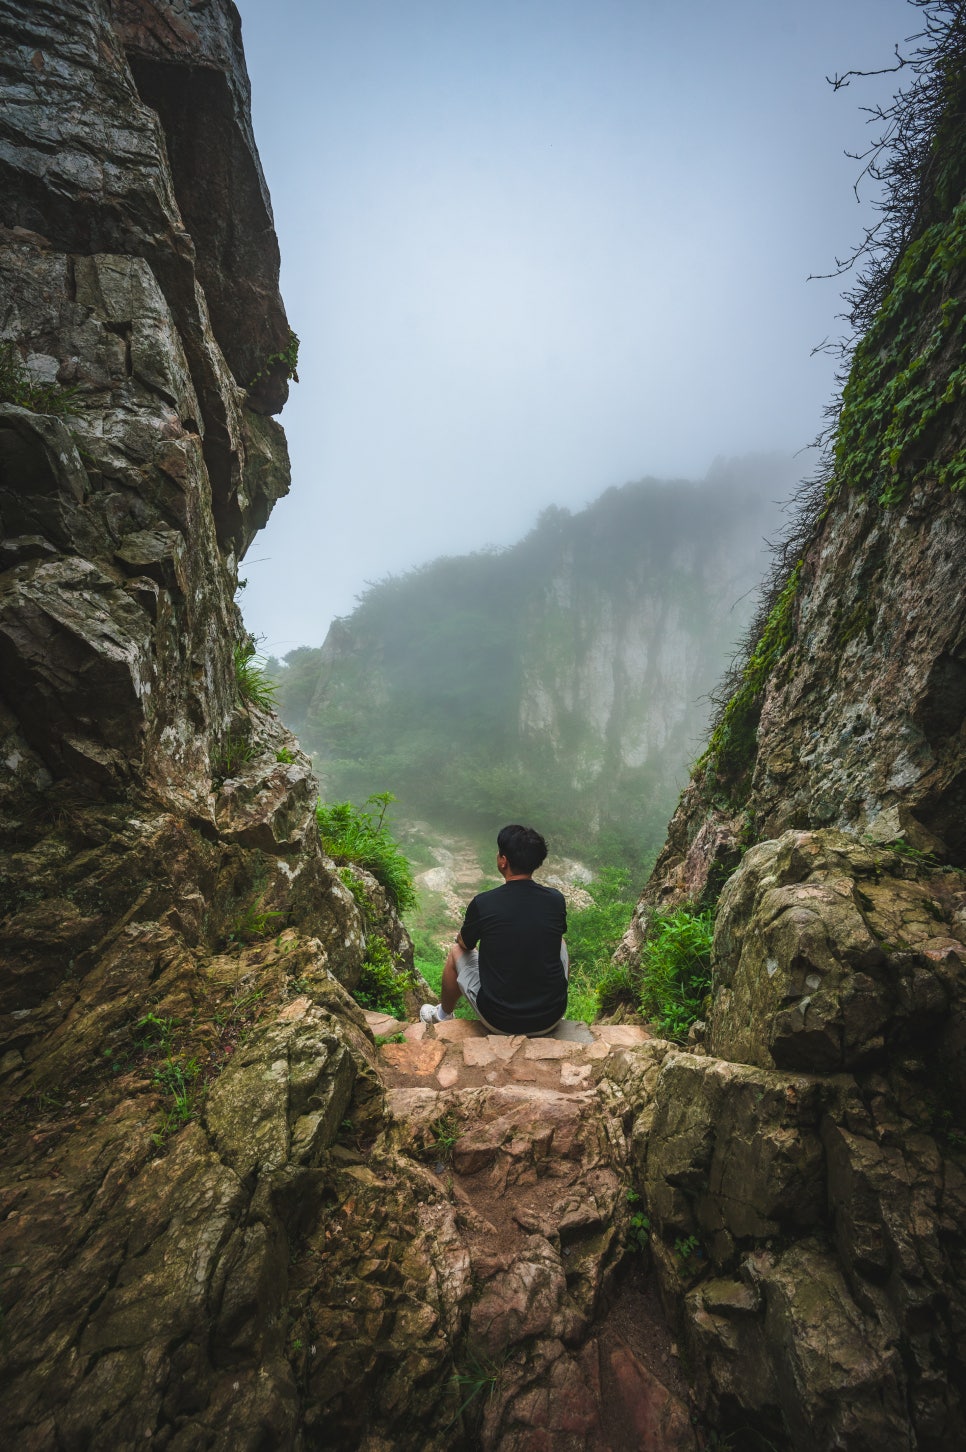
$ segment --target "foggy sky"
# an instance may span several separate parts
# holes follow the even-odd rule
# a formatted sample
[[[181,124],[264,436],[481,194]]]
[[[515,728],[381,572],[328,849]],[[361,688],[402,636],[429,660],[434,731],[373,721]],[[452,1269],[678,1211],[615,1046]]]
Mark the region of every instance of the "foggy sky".
[[[255,133],[272,197],[282,256],[282,292],[301,347],[298,384],[282,417],[293,461],[293,486],[242,564],[244,617],[270,654],[322,641],[332,616],[349,612],[363,584],[437,556],[517,540],[550,502],[579,508],[610,486],[649,475],[703,477],[715,456],[803,448],[815,437],[833,389],[834,361],[810,349],[841,330],[841,281],[805,281],[848,252],[871,217],[872,187],[852,195],[859,165],[841,153],[863,149],[871,135],[860,107],[891,95],[895,78],[863,81],[833,95],[826,74],[889,65],[893,43],[917,30],[917,12],[900,0],[731,0],[693,0],[687,5],[626,0],[237,0],[252,83]]]

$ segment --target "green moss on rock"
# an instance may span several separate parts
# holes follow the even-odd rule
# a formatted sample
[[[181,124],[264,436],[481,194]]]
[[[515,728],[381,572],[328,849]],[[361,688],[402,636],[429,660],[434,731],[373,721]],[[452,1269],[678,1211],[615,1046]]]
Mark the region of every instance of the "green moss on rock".
[[[743,669],[738,687],[727,703],[711,735],[708,746],[697,767],[705,770],[707,780],[722,788],[730,805],[741,805],[746,797],[757,744],[757,731],[764,689],[769,676],[791,644],[793,629],[793,608],[803,565],[799,560],[778,596],[753,651]]]
[[[966,327],[966,199],[947,218],[932,225],[904,253],[875,322],[859,344],[844,392],[835,455],[835,485],[874,494],[885,508],[900,503],[912,486],[931,478],[955,491],[966,486],[966,454],[952,425],[954,412],[966,396],[966,363],[962,359]]]

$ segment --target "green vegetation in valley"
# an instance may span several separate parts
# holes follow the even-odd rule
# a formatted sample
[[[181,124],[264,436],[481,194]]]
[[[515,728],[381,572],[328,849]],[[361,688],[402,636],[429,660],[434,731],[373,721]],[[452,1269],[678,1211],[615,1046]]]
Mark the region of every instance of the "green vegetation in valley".
[[[442,559],[368,587],[351,616],[333,623],[323,648],[302,647],[268,666],[279,679],[279,713],[310,752],[330,798],[361,803],[379,781],[392,780],[405,818],[426,820],[462,835],[495,831],[509,820],[534,822],[559,848],[597,867],[624,866],[638,882],[662,843],[668,817],[707,724],[707,696],[750,616],[751,598],[730,609],[738,597],[752,593],[766,560],[760,537],[779,516],[773,501],[791,485],[788,463],[758,459],[734,464],[703,484],[647,480],[608,491],[580,514],[549,508],[526,538],[510,548]]]
[[[401,914],[410,911],[416,907],[416,896],[410,864],[391,835],[385,821],[386,811],[395,798],[391,792],[373,793],[366,800],[365,807],[379,807],[378,820],[372,812],[356,808],[348,801],[333,803],[317,802],[316,815],[323,850],[341,866],[356,865],[371,873],[385,889],[392,903]]]

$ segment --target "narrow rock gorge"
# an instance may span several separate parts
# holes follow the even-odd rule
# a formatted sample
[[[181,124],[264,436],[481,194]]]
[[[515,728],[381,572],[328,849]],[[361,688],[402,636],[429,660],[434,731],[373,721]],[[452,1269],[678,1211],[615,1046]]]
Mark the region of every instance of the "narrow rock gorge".
[[[365,1014],[351,994],[377,941],[419,998],[406,931],[374,878],[347,883],[319,846],[311,769],[297,742],[245,682],[250,644],[234,602],[239,561],[289,483],[280,412],[297,355],[280,299],[270,204],[253,142],[239,19],[231,0],[0,0],[3,93],[0,363],[0,831],[2,835],[0,1412],[5,1444],[26,1449],[317,1449],[611,1452],[719,1447],[943,1452],[964,1443],[966,779],[962,321],[964,276],[963,48],[954,25],[919,200],[846,384],[834,464],[776,583],[768,616],[679,806],[620,953],[634,959],[661,904],[716,904],[714,996],[687,1045],[664,1043],[639,1023],[570,1026],[548,1041],[496,1038],[462,1022],[432,1027]]]

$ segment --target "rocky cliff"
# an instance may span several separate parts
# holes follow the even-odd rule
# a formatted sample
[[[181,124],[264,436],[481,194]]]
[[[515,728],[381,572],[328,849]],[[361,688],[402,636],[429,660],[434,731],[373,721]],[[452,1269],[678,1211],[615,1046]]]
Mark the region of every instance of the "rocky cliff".
[[[26,1447],[173,1445],[255,1445],[271,1422],[282,1446],[294,1425],[296,1398],[283,1317],[293,1239],[325,1199],[318,1162],[354,1104],[372,1094],[371,1039],[349,994],[374,931],[406,956],[405,936],[375,892],[365,915],[318,848],[311,771],[292,738],[245,690],[238,668],[249,648],[234,601],[238,560],[290,480],[283,434],[275,421],[294,362],[293,339],[277,292],[278,256],[267,195],[252,138],[239,20],[233,5],[54,0],[46,5],[0,4],[3,103],[0,367],[0,832],[2,836],[0,1025],[4,1136],[0,1221],[4,1441]],[[290,1016],[285,1005],[310,989],[312,1008]]]
[[[701,1398],[716,1420],[793,1446],[950,1448],[964,1441],[966,1250],[964,1211],[966,1128],[966,517],[962,335],[966,291],[963,7],[933,5],[913,84],[888,114],[895,143],[876,159],[892,188],[886,204],[889,244],[856,302],[864,332],[851,359],[821,489],[808,500],[749,651],[670,825],[668,839],[619,952],[633,962],[659,909],[686,903],[716,904],[713,994],[689,1053],[668,1060],[638,1136],[638,1163],[655,1227],[655,1260],[691,1355]],[[670,1247],[690,1235],[703,1247],[706,1269],[688,1285]]]

